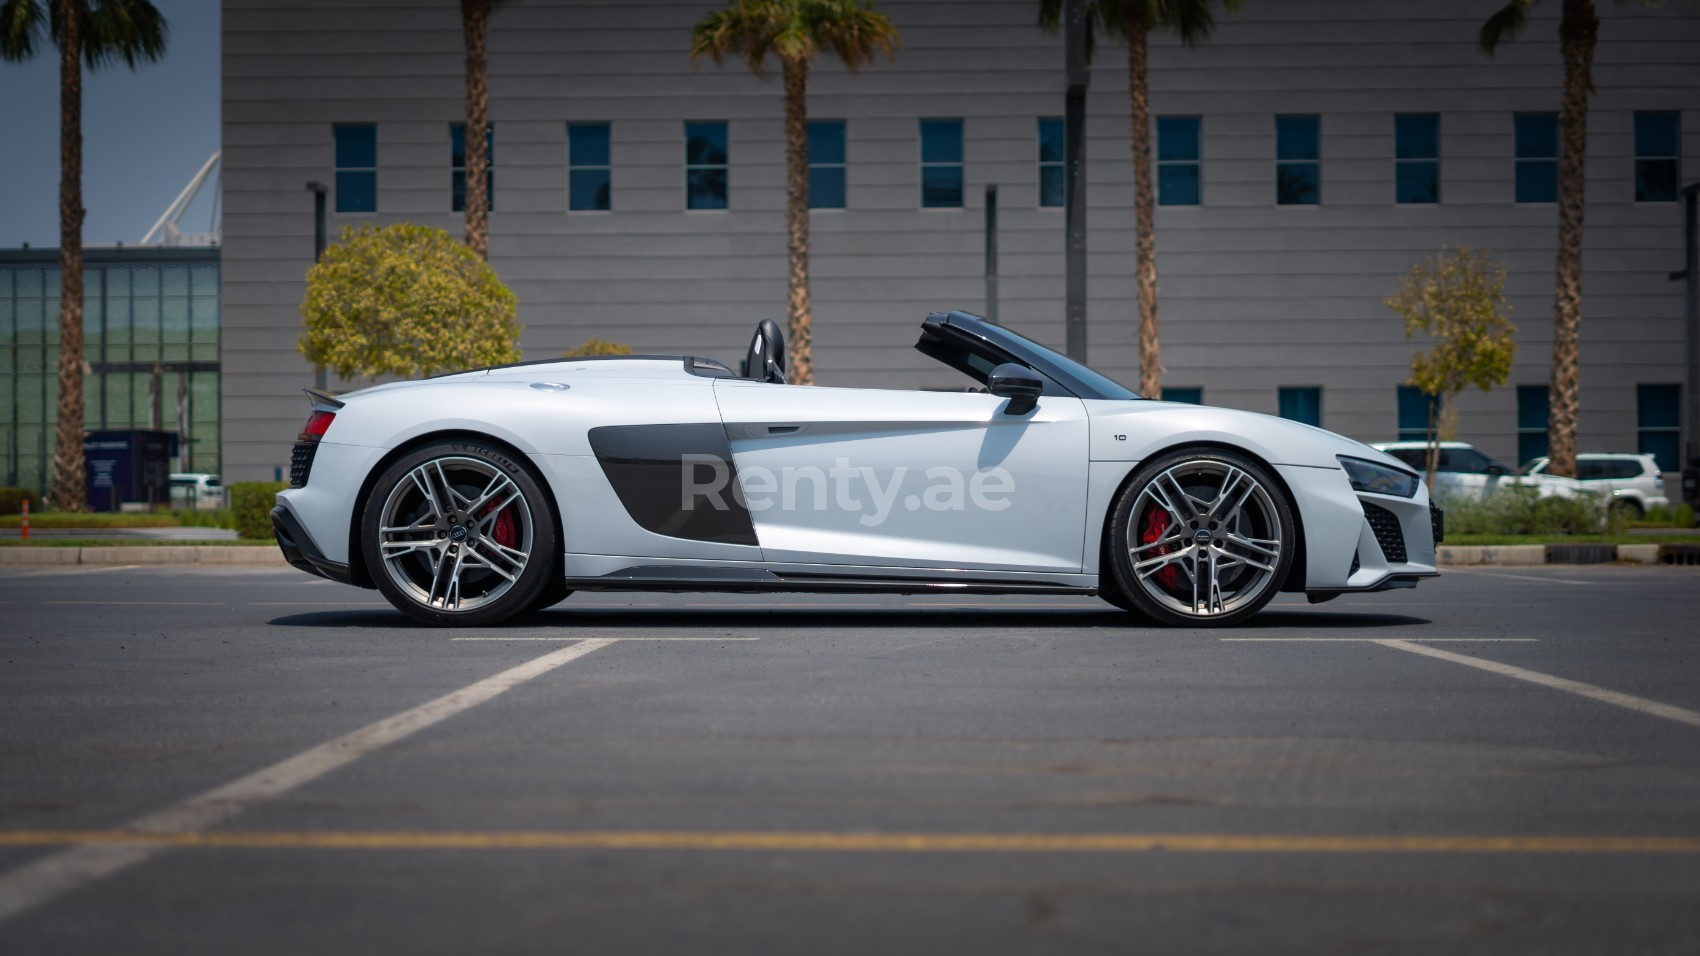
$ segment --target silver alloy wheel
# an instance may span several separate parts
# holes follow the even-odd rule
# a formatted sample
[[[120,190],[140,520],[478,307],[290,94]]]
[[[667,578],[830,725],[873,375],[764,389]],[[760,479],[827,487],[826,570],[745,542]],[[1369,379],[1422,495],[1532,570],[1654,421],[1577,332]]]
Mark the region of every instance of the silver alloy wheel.
[[[389,493],[381,513],[378,544],[388,579],[417,604],[440,611],[469,611],[498,599],[515,585],[526,568],[533,546],[532,512],[520,486],[492,464],[472,457],[448,456],[429,460],[412,469]]]
[[[1126,532],[1130,561],[1137,586],[1161,605],[1186,616],[1209,617],[1227,614],[1252,602],[1276,584],[1275,571],[1280,566],[1283,531],[1280,514],[1268,490],[1251,473],[1223,460],[1186,461],[1164,470],[1144,485],[1130,512]]]

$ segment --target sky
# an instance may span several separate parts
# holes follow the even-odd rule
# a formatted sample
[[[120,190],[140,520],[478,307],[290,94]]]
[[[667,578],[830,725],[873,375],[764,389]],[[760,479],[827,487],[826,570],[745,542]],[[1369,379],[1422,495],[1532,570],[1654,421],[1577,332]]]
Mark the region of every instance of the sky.
[[[136,244],[220,144],[220,16],[218,0],[152,0],[171,25],[165,58],[131,71],[121,63],[90,75],[85,69],[83,93],[85,245]],[[0,248],[58,246],[59,124],[58,58],[56,50],[43,43],[31,62],[0,65],[0,186]],[[183,232],[208,231],[214,191],[210,182],[178,224]]]

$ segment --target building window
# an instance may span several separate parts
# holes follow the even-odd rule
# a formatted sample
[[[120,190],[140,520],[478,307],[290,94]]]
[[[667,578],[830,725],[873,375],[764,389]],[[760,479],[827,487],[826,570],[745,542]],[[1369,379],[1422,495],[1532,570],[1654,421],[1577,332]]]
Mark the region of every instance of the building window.
[[[333,127],[335,163],[335,211],[339,213],[368,213],[376,211],[376,127],[372,124],[338,125]]]
[[[1413,385],[1400,385],[1397,389],[1397,440],[1402,441],[1426,441],[1428,437],[1428,428],[1430,409],[1430,397]],[[1438,419],[1442,409],[1442,403],[1438,396],[1434,400],[1433,413]]]
[[[611,209],[611,160],[610,123],[573,123],[568,125],[568,165],[569,211],[606,211]]]
[[[1195,116],[1157,117],[1157,200],[1160,205],[1200,205],[1200,118]]]
[[[723,210],[728,208],[728,142],[727,123],[723,121],[685,123],[686,169],[686,208],[693,210]]]
[[[451,191],[452,211],[465,212],[466,178],[465,123],[453,123],[450,130],[451,146]],[[488,209],[494,211],[494,124],[488,124],[486,132],[487,159],[486,186]]]
[[[1637,386],[1638,452],[1654,455],[1661,471],[1679,471],[1679,451],[1681,386],[1674,384],[1643,384]]]
[[[921,155],[921,204],[923,208],[960,208],[963,204],[963,121],[959,119],[922,119],[920,123]]]
[[[1638,112],[1634,113],[1635,179],[1636,202],[1669,202],[1678,199],[1680,142],[1679,131],[1679,114],[1674,111]]]
[[[1320,203],[1320,118],[1316,115],[1276,116],[1277,186],[1277,203],[1283,205],[1312,205]]]
[[[846,207],[846,123],[840,119],[808,122],[807,154],[809,171],[809,207],[819,209],[842,209]]]
[[[1549,385],[1523,385],[1517,387],[1517,431],[1518,465],[1524,465],[1533,459],[1548,456]]]
[[[1278,392],[1279,417],[1319,427],[1322,417],[1322,388],[1313,387],[1279,387]]]
[[[1417,114],[1396,114],[1395,119],[1395,201],[1400,204],[1432,204],[1438,202],[1439,182],[1439,115],[1431,113]]]
[[[1039,203],[1040,207],[1063,207],[1066,203],[1066,184],[1065,161],[1066,157],[1064,120],[1060,118],[1039,118],[1038,123],[1038,151]]]
[[[1558,134],[1556,113],[1519,113],[1514,116],[1515,190],[1517,203],[1555,203],[1557,196]]]
[[[1202,406],[1203,387],[1180,387],[1164,386],[1161,390],[1161,400],[1169,402],[1188,403]]]

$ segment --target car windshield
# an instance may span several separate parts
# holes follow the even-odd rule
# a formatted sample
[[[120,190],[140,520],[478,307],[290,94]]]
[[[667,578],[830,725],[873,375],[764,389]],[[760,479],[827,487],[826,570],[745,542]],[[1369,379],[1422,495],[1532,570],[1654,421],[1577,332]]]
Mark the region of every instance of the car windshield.
[[[1048,360],[1064,367],[1078,379],[1100,393],[1100,397],[1115,400],[1136,399],[1142,396],[1118,382],[1066,356],[1015,332],[1007,327],[984,321],[982,327],[986,338],[1013,351],[1025,350],[1039,353]]]

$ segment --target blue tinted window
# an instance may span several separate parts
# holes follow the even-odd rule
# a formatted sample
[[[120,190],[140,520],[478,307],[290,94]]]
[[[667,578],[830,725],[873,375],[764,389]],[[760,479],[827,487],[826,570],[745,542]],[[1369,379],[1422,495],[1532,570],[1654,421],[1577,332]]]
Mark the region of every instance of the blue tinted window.
[[[1202,406],[1203,387],[1180,387],[1164,386],[1161,390],[1161,400],[1171,402],[1188,403]]]
[[[1680,178],[1679,113],[1672,111],[1636,112],[1634,118],[1636,200],[1642,202],[1674,201],[1678,198]]]
[[[1679,469],[1679,455],[1681,387],[1675,384],[1644,384],[1637,387],[1638,452],[1654,455],[1661,471],[1675,471]]]
[[[1412,385],[1400,385],[1397,389],[1398,439],[1402,441],[1426,440],[1430,407],[1430,397]],[[1434,407],[1435,415],[1440,415],[1441,403],[1437,397]]]
[[[1558,146],[1557,115],[1553,113],[1519,113],[1514,116],[1515,190],[1517,203],[1555,203],[1557,196],[1557,168]]]
[[[727,123],[722,122],[689,122],[685,123],[686,153],[686,204],[688,209],[706,209],[715,210],[728,208],[728,144]]]
[[[1039,205],[1043,207],[1060,207],[1066,204],[1065,129],[1064,121],[1059,118],[1038,118],[1037,130],[1039,195]]]
[[[844,121],[836,120],[810,121],[808,125],[809,207],[814,208],[844,208],[846,204],[846,134]]]
[[[963,121],[959,119],[920,120],[921,160],[921,205],[926,208],[959,207],[963,206]]]
[[[1315,426],[1321,427],[1321,413],[1322,391],[1320,387],[1282,387],[1278,389],[1279,415],[1283,418]]]
[[[1320,118],[1314,115],[1276,116],[1277,188],[1277,203],[1283,205],[1307,205],[1320,203]]]
[[[1548,452],[1548,433],[1549,387],[1545,385],[1525,385],[1517,387],[1517,427],[1518,461],[1519,468],[1533,459],[1546,456]]]
[[[452,123],[450,129],[451,151],[451,206],[453,211],[462,213],[465,209],[466,180],[465,175],[466,156],[465,145],[465,123]],[[486,190],[488,209],[494,211],[494,169],[495,165],[494,146],[494,123],[486,126],[486,151],[487,155]]]
[[[1183,117],[1158,117],[1156,121],[1157,141],[1157,200],[1160,205],[1197,205],[1200,201],[1200,118],[1187,116]]]
[[[606,123],[576,123],[568,125],[569,196],[569,211],[605,211],[611,209],[611,145],[610,126]]]
[[[1396,114],[1395,119],[1395,202],[1403,204],[1430,204],[1438,202],[1439,159],[1439,114],[1426,113],[1422,114]]]
[[[335,211],[345,213],[376,212],[376,126],[371,124],[339,125],[333,127],[335,163]]]

